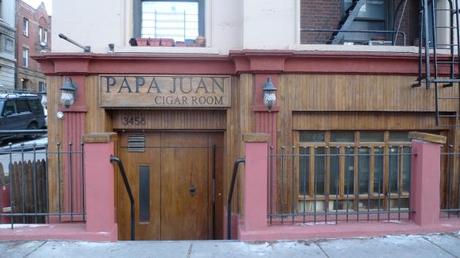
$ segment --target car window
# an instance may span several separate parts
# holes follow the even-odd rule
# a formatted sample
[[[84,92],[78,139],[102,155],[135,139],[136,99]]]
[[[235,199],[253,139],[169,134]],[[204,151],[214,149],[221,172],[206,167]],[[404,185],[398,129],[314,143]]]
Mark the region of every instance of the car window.
[[[35,113],[39,111],[41,107],[41,105],[38,100],[39,99],[29,99],[28,102],[29,106],[31,110],[31,111]]]
[[[23,100],[19,99],[17,100],[16,101],[16,105],[17,111],[18,113],[29,112],[29,107],[26,100]]]
[[[10,113],[16,113],[15,108],[15,106],[14,101],[6,101],[4,109],[3,114]]]

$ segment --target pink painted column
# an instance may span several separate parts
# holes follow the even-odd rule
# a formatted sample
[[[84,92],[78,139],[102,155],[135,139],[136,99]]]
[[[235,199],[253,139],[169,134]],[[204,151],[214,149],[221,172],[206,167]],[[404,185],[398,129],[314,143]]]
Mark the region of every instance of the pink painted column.
[[[243,183],[244,198],[243,201],[244,216],[243,221],[245,231],[255,231],[267,229],[267,201],[268,196],[267,192],[268,174],[268,144],[269,136],[266,134],[248,134],[243,136],[245,143],[245,167]]]
[[[441,141],[445,142],[445,138],[437,142],[429,142],[427,136],[433,137],[433,135],[418,133],[411,133],[412,139],[412,147],[411,176],[411,190],[410,207],[415,212],[411,215],[411,219],[417,224],[421,226],[426,226],[439,224],[440,214],[440,183],[441,165],[440,161],[441,149]]]
[[[86,223],[86,230],[89,232],[105,232],[112,235],[111,240],[117,240],[117,227],[115,214],[114,177],[114,169],[110,161],[110,157],[114,152],[114,133],[97,133],[84,136],[85,144],[84,162],[85,172],[85,188],[86,212],[87,216]]]

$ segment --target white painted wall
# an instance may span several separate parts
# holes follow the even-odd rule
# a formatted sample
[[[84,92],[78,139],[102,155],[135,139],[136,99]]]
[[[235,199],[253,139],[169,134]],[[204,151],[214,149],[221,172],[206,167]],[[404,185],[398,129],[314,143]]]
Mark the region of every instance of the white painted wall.
[[[53,21],[52,38],[53,42],[52,49],[53,52],[81,52],[80,49],[59,38],[57,34],[62,33],[82,44],[91,46],[93,52],[106,53],[108,50],[108,43],[114,43],[116,51],[157,52],[209,52],[225,54],[231,49],[241,49],[243,36],[242,31],[243,11],[242,4],[243,0],[207,0],[205,4],[206,8],[206,35],[208,48],[203,49],[197,48],[165,48],[143,47],[130,47],[128,42],[132,35],[133,26],[132,9],[132,0],[81,0],[77,1],[71,0],[53,0]]]
[[[287,49],[296,42],[297,32],[297,0],[244,0],[244,32],[243,30],[244,39],[243,48],[248,49]]]
[[[211,12],[207,13],[207,17],[210,22],[206,24],[211,28],[207,28],[206,32],[210,39],[210,48],[216,48],[219,53],[226,54],[229,50],[242,49],[243,39],[243,1],[254,1],[252,0],[208,0],[207,2],[210,7]]]
[[[84,45],[91,45],[93,52],[106,52],[108,43],[114,43],[120,46],[124,41],[122,37],[122,27],[125,26],[122,18],[124,17],[123,0],[80,0],[76,1],[70,0],[53,0],[52,51],[59,52],[81,52],[82,50],[73,46],[69,43],[56,36],[61,33]]]

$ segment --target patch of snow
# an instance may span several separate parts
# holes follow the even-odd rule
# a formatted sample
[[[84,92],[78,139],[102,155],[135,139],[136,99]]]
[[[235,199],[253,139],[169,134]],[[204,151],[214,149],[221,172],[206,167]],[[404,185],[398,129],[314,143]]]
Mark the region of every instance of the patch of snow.
[[[26,141],[20,143],[12,144],[11,147],[14,148],[20,148],[23,143],[25,147],[29,147],[34,145],[34,144],[42,146],[42,145],[46,145],[48,142],[48,137],[46,136],[32,140]],[[6,148],[9,148],[9,146],[6,146]]]
[[[13,224],[13,229],[18,228],[34,228],[43,227],[47,227],[50,225],[46,224]],[[11,229],[11,224],[0,224],[0,229]]]
[[[382,222],[387,223],[402,224],[403,224],[403,222],[399,220],[385,220]]]
[[[318,222],[314,223],[316,222],[302,223],[297,224],[295,225],[304,226],[308,226],[323,225],[336,225],[337,223],[333,221],[329,221],[327,222]]]

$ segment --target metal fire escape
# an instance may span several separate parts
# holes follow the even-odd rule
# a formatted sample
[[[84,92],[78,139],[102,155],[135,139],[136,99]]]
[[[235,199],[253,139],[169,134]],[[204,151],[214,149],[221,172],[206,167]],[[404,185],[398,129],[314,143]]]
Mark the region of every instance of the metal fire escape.
[[[420,0],[420,29],[419,56],[419,72],[418,81],[414,86],[419,87],[425,84],[427,90],[434,86],[436,125],[439,126],[443,117],[448,120],[455,119],[455,126],[460,128],[460,119],[459,115],[460,109],[460,58],[459,13],[459,5],[458,0],[447,0],[447,6],[441,6],[440,0]],[[451,104],[455,100],[457,105],[456,112],[443,112],[439,109],[443,103]],[[454,95],[440,95],[440,88],[458,86],[458,93]],[[441,32],[448,33],[448,41],[442,42],[437,34]],[[448,17],[448,24],[438,24],[439,18],[445,18]]]
[[[345,11],[345,15],[344,16],[341,20],[339,24],[339,30],[336,31],[332,34],[331,39],[331,43],[334,44],[338,44],[343,41],[345,35],[344,31],[347,31],[351,26],[357,16],[358,16],[359,12],[363,6],[366,2],[365,0],[354,0],[349,8]]]

